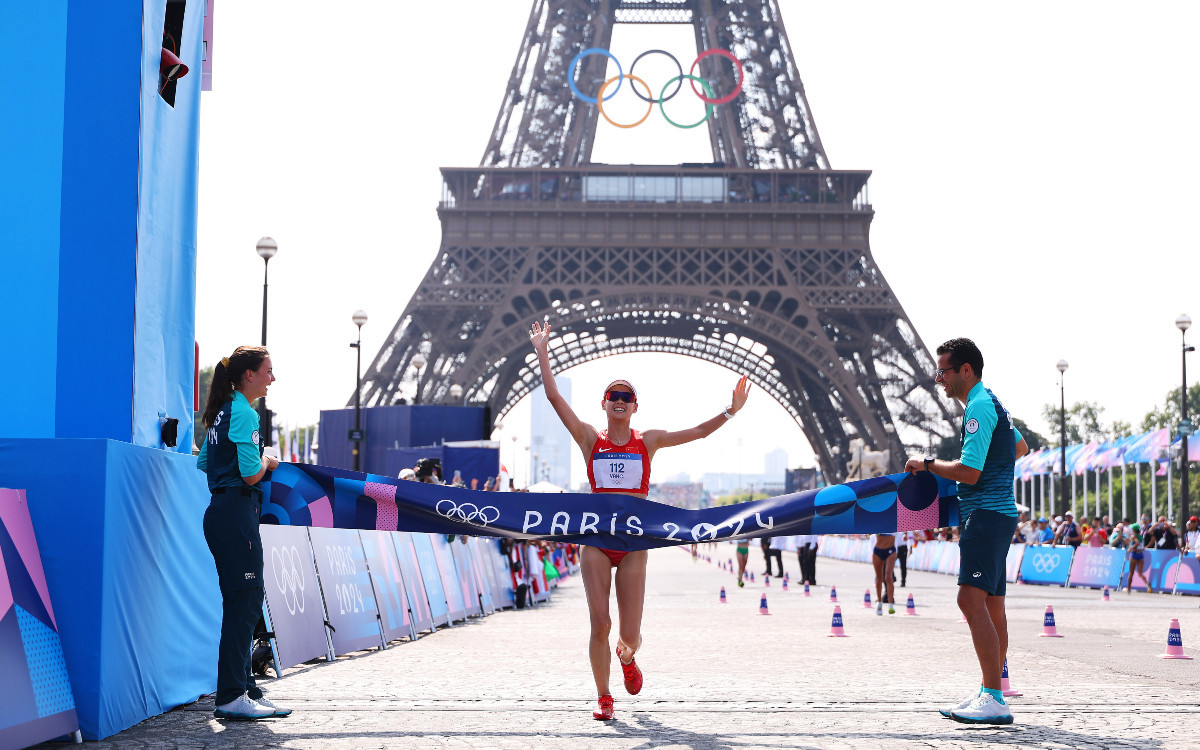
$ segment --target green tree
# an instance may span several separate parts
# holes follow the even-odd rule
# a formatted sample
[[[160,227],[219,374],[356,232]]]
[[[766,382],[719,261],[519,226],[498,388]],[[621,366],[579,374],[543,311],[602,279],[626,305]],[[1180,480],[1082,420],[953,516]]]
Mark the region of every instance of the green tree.
[[[1110,439],[1114,440],[1130,436],[1134,433],[1132,425],[1124,420],[1115,420],[1109,430]]]
[[[1093,441],[1103,441],[1107,439],[1108,431],[1099,419],[1105,408],[1096,402],[1076,402],[1066,410],[1066,441],[1068,445]],[[1052,404],[1045,404],[1042,410],[1042,415],[1046,422],[1056,426],[1060,424],[1061,414],[1060,407]],[[1056,430],[1051,445],[1057,447],[1061,445],[1060,432]]]
[[[1148,413],[1143,419],[1142,426],[1142,431],[1150,431],[1167,427],[1171,432],[1172,438],[1176,437],[1178,424],[1181,418],[1181,396],[1182,388],[1175,388],[1168,393],[1163,406]],[[1200,383],[1188,388],[1188,408],[1189,418],[1194,423],[1200,420]]]
[[[1012,420],[1016,428],[1024,438],[1031,453],[1048,445],[1047,439],[1043,436],[1035,431],[1023,421],[1014,417]]]

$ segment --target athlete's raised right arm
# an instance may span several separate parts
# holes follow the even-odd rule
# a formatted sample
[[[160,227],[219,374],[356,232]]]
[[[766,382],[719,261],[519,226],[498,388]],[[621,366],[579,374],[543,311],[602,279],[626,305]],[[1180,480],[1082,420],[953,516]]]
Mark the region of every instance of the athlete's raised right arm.
[[[581,446],[586,455],[595,441],[597,434],[596,430],[579,419],[569,404],[559,391],[554,378],[548,355],[548,344],[551,326],[548,321],[543,325],[536,321],[531,326],[530,338],[538,357],[540,372],[546,397],[577,444]]]

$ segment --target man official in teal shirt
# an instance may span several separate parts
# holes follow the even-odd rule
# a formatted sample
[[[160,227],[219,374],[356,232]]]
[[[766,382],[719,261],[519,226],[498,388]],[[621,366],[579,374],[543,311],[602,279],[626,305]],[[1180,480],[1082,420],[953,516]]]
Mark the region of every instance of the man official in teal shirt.
[[[979,724],[1012,724],[1013,718],[1001,694],[1001,679],[1008,639],[1005,609],[1006,557],[1019,517],[1013,492],[1015,461],[1029,450],[1010,416],[993,393],[982,385],[983,357],[977,346],[967,338],[949,340],[937,349],[938,367],[933,379],[942,386],[946,396],[962,403],[965,408],[961,430],[962,446],[959,460],[911,459],[905,465],[906,472],[928,471],[957,483],[961,524],[958,604],[969,626],[983,675],[979,692],[959,704],[943,709],[942,714],[959,722]]]

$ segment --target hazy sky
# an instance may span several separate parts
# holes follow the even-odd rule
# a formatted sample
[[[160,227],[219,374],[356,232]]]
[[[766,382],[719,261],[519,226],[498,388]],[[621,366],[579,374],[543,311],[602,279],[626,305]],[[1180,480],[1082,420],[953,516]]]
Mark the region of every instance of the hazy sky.
[[[1067,399],[1101,402],[1106,420],[1136,421],[1180,383],[1178,313],[1187,311],[1200,323],[1197,256],[1190,218],[1197,202],[1196,4],[1067,2],[822,3],[780,0],[785,25],[832,167],[872,170],[872,254],[928,347],[959,334],[975,338],[986,358],[985,379],[1014,415],[1045,431],[1040,407],[1058,400],[1057,359],[1068,359]],[[364,361],[376,354],[438,251],[439,166],[477,166],[489,136],[530,10],[530,0],[459,0],[413,14],[409,3],[360,2],[303,13],[294,2],[246,0],[216,4],[213,89],[202,96],[197,338],[206,366],[241,344],[259,342],[262,263],[253,250],[259,236],[272,235],[281,249],[271,264],[269,342],[278,379],[269,403],[288,424],[315,422],[319,410],[344,406],[354,385],[353,310],[365,309]],[[573,368],[575,408],[585,420],[599,418],[599,390],[617,376],[637,383],[642,402],[634,427],[684,428],[708,418],[727,405],[736,374],[697,360],[659,355],[625,355]],[[762,453],[783,446],[795,466],[812,462],[808,442],[780,405],[755,391],[745,411],[708,440],[658,454],[654,476],[724,470],[762,471]],[[672,163],[711,159],[704,128],[676,132],[654,116],[641,128],[623,132],[600,122],[593,159],[599,163]],[[686,62],[696,53],[688,27],[619,26],[611,47],[623,62],[650,48],[666,48]],[[510,461],[512,434],[528,443],[528,405],[523,402],[505,422],[503,461]],[[614,100],[613,118],[633,111]]]

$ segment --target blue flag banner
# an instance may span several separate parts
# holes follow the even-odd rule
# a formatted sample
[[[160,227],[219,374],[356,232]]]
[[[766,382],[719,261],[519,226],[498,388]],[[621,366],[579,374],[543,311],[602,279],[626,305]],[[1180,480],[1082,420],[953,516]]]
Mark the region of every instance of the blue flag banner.
[[[888,533],[959,525],[955,484],[927,472],[895,474],[734,505],[692,510],[682,509],[623,494],[541,493],[497,493],[415,482],[312,465],[284,463],[264,482],[263,523],[300,526],[496,536],[518,539],[544,539],[590,545],[613,550],[638,550],[701,541],[799,534],[855,534]]]

